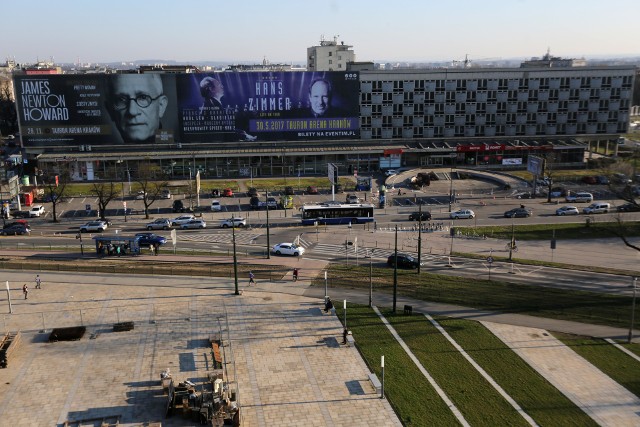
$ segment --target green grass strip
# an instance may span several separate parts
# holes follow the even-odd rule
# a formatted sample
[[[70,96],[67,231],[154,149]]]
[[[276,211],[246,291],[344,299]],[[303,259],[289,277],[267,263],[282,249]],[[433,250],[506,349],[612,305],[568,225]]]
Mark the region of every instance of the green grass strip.
[[[640,363],[614,346],[601,339],[578,336],[560,333],[553,333],[553,335],[589,362],[615,381],[640,398]],[[628,349],[633,348],[637,354],[640,344],[625,345]]]
[[[394,315],[391,310],[381,313],[386,317],[414,354],[462,413],[467,421],[474,426],[484,425],[489,426],[503,425],[514,426],[529,426],[526,420],[510,405],[424,316],[418,314],[410,316],[399,314]]]
[[[385,382],[384,387],[385,395],[405,426],[441,426],[458,425],[457,420],[449,409],[372,309],[365,306],[349,305],[347,312],[347,326],[353,333],[359,350],[370,369],[382,380],[380,361],[382,354],[385,358]],[[335,309],[341,321],[343,320],[343,311],[341,306]]]
[[[480,322],[438,316],[436,319],[441,325],[452,337],[539,425],[578,426],[598,426],[595,422],[536,371],[532,368],[506,345],[489,331]]]

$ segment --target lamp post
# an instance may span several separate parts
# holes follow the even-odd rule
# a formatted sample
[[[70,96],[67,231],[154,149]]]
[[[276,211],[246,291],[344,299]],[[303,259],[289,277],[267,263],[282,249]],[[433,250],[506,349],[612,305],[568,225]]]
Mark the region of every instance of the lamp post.
[[[397,249],[398,239],[398,229],[396,224],[395,229],[395,241],[394,258],[394,262],[393,285],[393,313],[396,314],[397,296],[397,269],[398,253]]]
[[[343,301],[344,321],[344,330],[347,331],[347,301],[346,299],[344,300]]]
[[[631,315],[631,322],[628,335],[628,341],[629,345],[632,341],[633,337],[633,329],[634,325],[636,296],[636,291],[637,277],[633,277],[633,281],[632,285],[633,289],[632,310]]]
[[[422,206],[420,203],[419,207],[418,224],[419,228],[418,233],[418,264],[417,271],[419,275],[421,272],[421,244],[422,216]]]
[[[454,197],[453,188],[453,168],[456,155],[457,154],[453,153],[449,155],[451,160],[450,169],[450,184],[449,205],[449,212],[453,211],[452,210],[452,205]]]
[[[325,291],[325,304],[326,304],[328,296],[327,276],[327,272],[325,269],[324,273]]]
[[[513,216],[512,218],[511,238],[509,248],[509,261],[512,261],[513,250],[514,248],[515,242],[514,225],[513,220]]]
[[[371,309],[372,305],[372,291],[373,287],[372,282],[372,255],[371,250],[369,250],[368,255],[370,261],[369,266],[369,280],[370,284],[369,293],[369,306]]]
[[[232,214],[232,231],[233,253],[233,257],[234,273],[235,295],[239,295],[238,282],[237,259],[236,249],[235,228],[235,224],[234,217]]]
[[[269,215],[268,194],[268,190],[265,190],[265,195],[266,209],[266,226],[267,240],[266,238],[267,244],[267,259],[271,259],[270,252],[270,236],[269,219]]]
[[[384,371],[384,355],[382,355],[381,358],[381,374],[382,378],[381,383],[381,393],[380,398],[383,399],[384,397],[384,382],[385,378]]]

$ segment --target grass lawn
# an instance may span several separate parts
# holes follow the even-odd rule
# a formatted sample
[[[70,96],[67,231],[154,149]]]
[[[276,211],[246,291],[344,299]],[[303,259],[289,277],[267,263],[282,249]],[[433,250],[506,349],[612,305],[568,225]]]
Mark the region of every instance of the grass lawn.
[[[502,312],[510,312],[543,317],[619,327],[627,327],[630,314],[631,297],[595,293],[509,283],[500,281],[424,273],[418,275],[415,271],[398,270],[398,294],[420,300],[447,303],[487,310]],[[369,290],[369,267],[338,264],[331,264],[328,272],[331,282],[345,288]],[[372,278],[374,293],[381,292],[392,293],[393,268],[373,268]],[[324,286],[323,277],[318,277],[312,282],[312,286]],[[636,317],[640,319],[640,303],[636,308]]]
[[[612,345],[601,339],[578,336],[560,333],[553,333],[553,335],[567,345],[573,350],[600,370],[615,381],[640,398],[640,363]],[[637,355],[640,351],[640,344],[625,345],[631,350],[632,348]]]
[[[640,236],[640,221],[626,221],[621,224],[614,222],[596,222],[587,227],[582,223],[546,224],[515,225],[512,230],[512,225],[484,227],[460,227],[456,226],[455,229],[465,235],[484,235],[490,238],[505,239],[511,239],[512,233],[515,235],[516,240],[549,240],[555,235],[556,240],[569,239],[592,239],[617,237],[614,233],[622,231],[621,226],[624,227],[624,234],[629,237],[636,237]],[[622,240],[619,244],[623,245]]]

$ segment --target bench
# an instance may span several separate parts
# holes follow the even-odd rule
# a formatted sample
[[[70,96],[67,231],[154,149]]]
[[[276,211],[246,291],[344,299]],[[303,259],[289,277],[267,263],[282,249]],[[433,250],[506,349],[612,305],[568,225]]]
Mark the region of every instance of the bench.
[[[0,368],[7,368],[9,359],[12,353],[17,349],[21,342],[21,332],[14,333],[7,333],[0,341]]]
[[[382,386],[380,381],[376,375],[377,374],[371,373],[369,375],[368,373],[368,378],[372,385],[376,391],[377,394],[381,394]]]

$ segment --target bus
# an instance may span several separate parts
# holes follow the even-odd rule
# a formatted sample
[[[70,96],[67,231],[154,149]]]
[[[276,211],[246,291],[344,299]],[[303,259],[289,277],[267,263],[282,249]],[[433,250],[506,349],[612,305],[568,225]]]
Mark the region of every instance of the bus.
[[[360,203],[354,204],[328,203],[307,205],[300,208],[302,225],[313,225],[317,222],[319,224],[354,224],[370,222],[374,222],[374,206],[370,204],[364,204]]]

